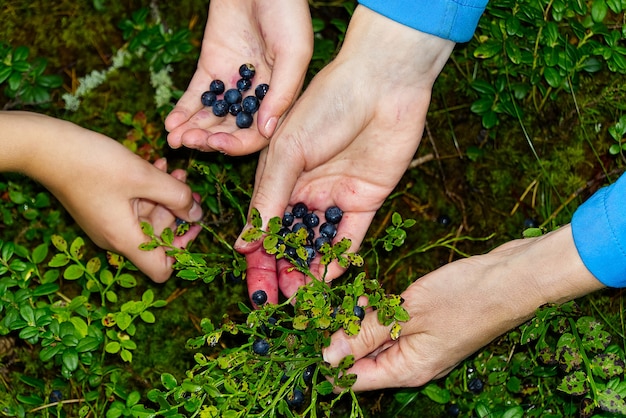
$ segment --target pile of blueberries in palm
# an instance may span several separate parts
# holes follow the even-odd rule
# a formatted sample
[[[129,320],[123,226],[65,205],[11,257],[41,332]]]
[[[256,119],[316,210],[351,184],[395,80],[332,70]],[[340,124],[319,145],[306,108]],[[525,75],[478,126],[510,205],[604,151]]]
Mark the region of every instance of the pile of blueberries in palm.
[[[240,129],[249,128],[253,122],[253,114],[258,111],[260,104],[269,89],[269,85],[264,83],[256,86],[254,90],[254,95],[243,96],[245,92],[251,89],[255,71],[254,65],[248,63],[240,66],[239,71],[241,78],[237,81],[236,86],[227,90],[224,82],[218,79],[214,80],[210,83],[209,90],[204,92],[201,97],[201,101],[204,106],[212,107],[213,113],[219,117],[224,117],[229,114],[236,117],[236,124]]]
[[[305,203],[301,202],[294,205],[291,212],[285,212],[282,221],[282,227],[278,234],[284,238],[289,233],[295,233],[302,229],[306,229],[307,233],[307,242],[304,246],[308,255],[306,262],[309,265],[325,243],[330,244],[337,233],[337,227],[343,216],[343,212],[338,206],[333,206],[325,210],[325,222],[321,223],[319,216],[315,213],[309,210]],[[285,252],[287,256],[294,260],[299,260],[295,247],[287,246]],[[319,227],[317,237],[313,228]]]

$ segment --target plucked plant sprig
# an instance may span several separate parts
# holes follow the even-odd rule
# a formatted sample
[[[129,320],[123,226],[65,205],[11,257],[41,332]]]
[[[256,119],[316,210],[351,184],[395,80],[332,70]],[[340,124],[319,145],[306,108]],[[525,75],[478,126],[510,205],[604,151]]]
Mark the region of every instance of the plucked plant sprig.
[[[346,372],[355,362],[352,356],[347,357],[335,368],[323,361],[321,350],[329,345],[331,334],[341,329],[350,335],[358,334],[365,310],[374,310],[382,324],[390,327],[391,339],[397,339],[401,331],[400,323],[410,319],[399,296],[386,294],[376,280],[366,278],[365,272],[358,273],[350,280],[333,286],[313,277],[306,262],[308,255],[303,248],[307,238],[303,230],[279,236],[282,223],[281,218],[272,218],[264,230],[259,212],[253,208],[251,212],[251,227],[243,234],[244,240],[262,239],[266,252],[290,261],[295,268],[312,278],[291,297],[278,304],[263,304],[254,310],[242,302],[238,305],[240,312],[245,315],[245,321],[237,322],[226,314],[218,325],[206,318],[201,321],[202,335],[188,341],[187,347],[197,351],[194,357],[196,363],[181,382],[168,373],[161,376],[163,388],[150,390],[148,397],[159,409],[146,408],[158,416],[225,417],[270,417],[283,416],[317,417],[319,413],[329,417],[332,410],[341,399],[347,399],[350,403],[351,418],[364,416],[355,394],[350,388],[357,377]],[[320,249],[322,266],[335,261],[345,267],[362,264],[363,260],[357,254],[349,253],[350,241],[344,238],[333,245],[326,244]],[[153,240],[153,245],[170,243],[175,232],[166,232]],[[184,250],[176,250],[176,260],[186,258]],[[295,248],[295,257],[286,253],[287,246]],[[200,263],[195,267],[202,272],[205,266]],[[338,394],[331,395],[336,388],[340,388]],[[182,268],[191,269],[188,263]]]

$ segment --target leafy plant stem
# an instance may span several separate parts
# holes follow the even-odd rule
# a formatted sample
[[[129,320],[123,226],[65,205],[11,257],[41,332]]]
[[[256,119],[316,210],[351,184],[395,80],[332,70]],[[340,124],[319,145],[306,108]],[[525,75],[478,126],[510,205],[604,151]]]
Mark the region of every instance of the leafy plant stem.
[[[597,399],[597,388],[595,382],[593,378],[591,369],[590,367],[591,363],[585,352],[584,347],[576,326],[576,322],[574,318],[567,318],[570,325],[571,331],[574,337],[579,348],[580,354],[582,358],[586,373],[587,380],[590,385],[590,391],[592,395],[595,406],[598,404]]]

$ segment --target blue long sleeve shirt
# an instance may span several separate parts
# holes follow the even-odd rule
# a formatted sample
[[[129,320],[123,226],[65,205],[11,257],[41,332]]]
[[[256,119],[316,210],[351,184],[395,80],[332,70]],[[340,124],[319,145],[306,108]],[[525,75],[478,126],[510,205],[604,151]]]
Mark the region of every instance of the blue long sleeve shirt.
[[[601,189],[575,211],[571,224],[574,241],[581,259],[590,272],[603,284],[610,287],[626,287],[626,175],[622,175],[618,181],[610,186]],[[359,0],[360,4],[380,14],[414,29],[456,42],[465,42],[471,39],[479,20],[489,0]]]

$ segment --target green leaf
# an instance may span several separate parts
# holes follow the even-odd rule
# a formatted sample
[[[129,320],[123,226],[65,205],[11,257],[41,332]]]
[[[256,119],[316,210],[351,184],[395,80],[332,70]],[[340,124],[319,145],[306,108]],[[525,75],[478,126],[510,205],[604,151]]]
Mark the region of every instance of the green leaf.
[[[89,336],[81,339],[76,346],[75,349],[78,353],[80,353],[92,351],[96,351],[102,342],[97,338]]]
[[[124,330],[128,328],[132,322],[132,317],[127,313],[123,312],[119,312],[119,313],[114,314],[116,322],[118,326],[121,330]]]
[[[83,239],[82,237],[79,237],[75,238],[70,247],[70,255],[76,259],[82,259],[84,251],[85,244]]]
[[[70,258],[65,254],[60,253],[55,255],[54,255],[48,264],[49,267],[61,267],[66,265],[70,260]]]
[[[544,70],[544,77],[547,83],[553,88],[557,88],[562,84],[563,80],[558,70],[552,67],[546,67]]]
[[[142,300],[145,304],[146,306],[150,306],[154,300],[154,293],[152,289],[147,289],[142,295]]]
[[[60,286],[56,283],[46,283],[48,284],[43,284],[36,287],[33,291],[32,295],[36,297],[52,294],[58,291]]]
[[[66,280],[74,280],[78,279],[83,276],[84,272],[84,268],[80,265],[74,264],[72,264],[65,269],[63,276]]]
[[[48,252],[48,245],[44,243],[39,245],[34,249],[32,253],[31,260],[34,264],[38,264],[42,263],[47,256]]]
[[[100,270],[101,266],[101,262],[99,258],[95,257],[92,257],[88,262],[86,266],[86,270],[90,275],[94,275]]]
[[[174,389],[177,385],[178,387],[178,383],[176,379],[172,374],[168,373],[163,373],[161,376],[161,382],[163,385],[168,391]]]
[[[62,358],[62,362],[68,371],[73,371],[77,369],[79,361],[77,351],[73,348],[67,348],[63,353]]]
[[[262,219],[260,215],[260,213],[257,208],[252,208],[251,210],[250,219],[250,223],[253,227],[258,229],[262,228]]]
[[[322,395],[322,396],[331,394],[333,391],[333,384],[328,381],[324,381],[320,383],[315,385],[315,391]]]
[[[120,275],[118,279],[119,285],[125,288],[132,288],[136,286],[137,282],[135,277],[127,273],[123,273],[125,274]]]
[[[450,392],[446,389],[441,387],[435,383],[429,383],[422,389],[422,393],[430,399],[435,402],[439,404],[446,404],[450,401],[451,397]]]
[[[144,311],[140,313],[140,317],[144,322],[149,323],[153,323],[157,320],[156,319],[153,313],[149,311]]]
[[[475,49],[473,54],[475,58],[482,59],[486,59],[491,58],[498,54],[502,51],[502,45],[500,41],[490,40],[480,45]]]
[[[591,7],[591,15],[594,22],[599,23],[603,22],[608,12],[608,8],[606,0],[594,0]]]
[[[626,415],[626,403],[622,396],[617,392],[608,388],[603,391],[597,392],[596,394],[599,406],[604,411],[609,412],[615,414]]]
[[[556,388],[570,395],[579,396],[586,394],[589,390],[588,384],[587,377],[585,373],[581,371],[575,371],[575,372],[564,377],[560,383]]]
[[[118,352],[121,348],[121,346],[119,342],[115,341],[110,341],[105,347],[105,351],[108,353],[114,354]]]
[[[128,351],[130,350],[122,349],[120,355],[123,361],[128,362],[132,362],[132,352]]]

